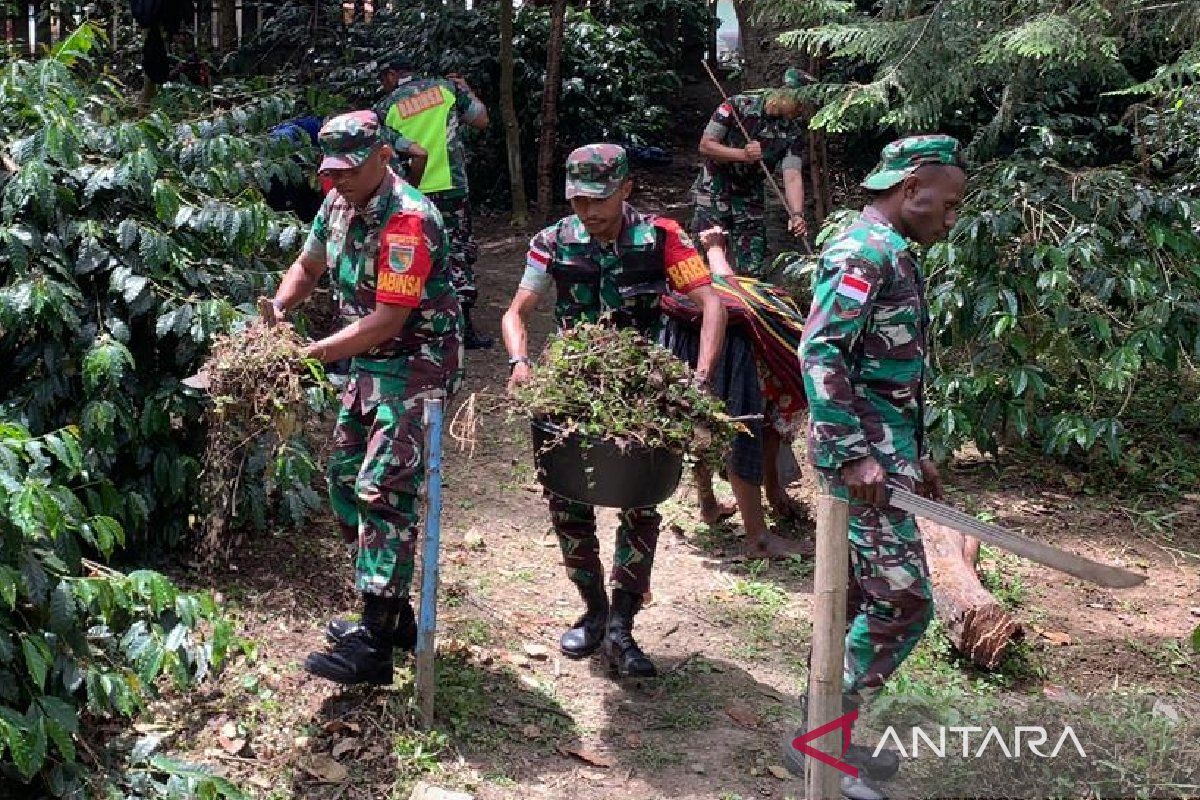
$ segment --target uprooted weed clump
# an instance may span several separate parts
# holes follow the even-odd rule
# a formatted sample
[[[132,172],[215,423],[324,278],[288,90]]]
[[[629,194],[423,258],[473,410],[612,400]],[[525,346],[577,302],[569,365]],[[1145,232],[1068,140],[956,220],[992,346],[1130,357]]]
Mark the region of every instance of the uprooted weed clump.
[[[203,459],[202,496],[208,514],[201,528],[197,554],[207,563],[227,555],[237,543],[233,522],[238,516],[238,500],[248,461],[273,452],[302,431],[310,406],[304,379],[312,374],[303,357],[301,339],[288,327],[269,328],[258,322],[241,332],[218,337],[201,372],[207,379],[211,403],[206,413],[207,444]]]
[[[721,462],[740,426],[725,411],[723,402],[694,384],[692,369],[666,349],[650,342],[631,329],[617,330],[598,324],[582,324],[551,340],[528,382],[516,389],[517,399],[527,413],[557,423],[567,430],[599,439],[609,439],[623,445],[670,448],[710,463]]]

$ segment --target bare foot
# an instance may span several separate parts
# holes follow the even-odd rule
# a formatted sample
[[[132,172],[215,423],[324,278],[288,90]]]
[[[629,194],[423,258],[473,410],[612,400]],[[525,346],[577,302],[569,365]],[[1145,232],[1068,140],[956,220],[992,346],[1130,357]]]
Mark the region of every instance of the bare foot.
[[[700,516],[702,521],[708,525],[713,525],[730,518],[737,513],[737,505],[731,502],[723,503],[713,498],[710,500],[703,500],[700,504]]]
[[[745,550],[748,557],[755,558],[785,558],[793,555],[812,556],[814,552],[814,547],[812,543],[793,540],[784,538],[772,533],[765,533],[745,540]]]
[[[802,521],[811,519],[810,511],[805,504],[791,497],[786,491],[781,490],[776,494],[770,494],[767,499],[774,515],[780,519],[791,521]]]

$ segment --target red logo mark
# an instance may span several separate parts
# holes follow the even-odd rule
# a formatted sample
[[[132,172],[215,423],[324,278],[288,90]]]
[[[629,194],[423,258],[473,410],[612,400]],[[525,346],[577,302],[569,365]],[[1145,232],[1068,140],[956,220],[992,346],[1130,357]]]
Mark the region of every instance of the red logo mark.
[[[859,778],[859,772],[857,768],[827,754],[809,744],[813,741],[836,729],[842,729],[842,743],[840,755],[844,756],[850,744],[853,723],[857,720],[859,713],[856,709],[835,719],[828,723],[795,738],[792,742],[792,747],[804,754],[836,769],[854,778]]]

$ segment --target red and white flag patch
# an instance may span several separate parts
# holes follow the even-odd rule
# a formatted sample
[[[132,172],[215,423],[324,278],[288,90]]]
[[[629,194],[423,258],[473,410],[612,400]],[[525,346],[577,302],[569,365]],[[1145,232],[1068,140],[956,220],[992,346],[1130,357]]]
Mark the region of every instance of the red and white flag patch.
[[[856,276],[849,274],[843,274],[840,280],[836,293],[850,298],[860,303],[865,303],[869,296],[871,288],[871,283]]]

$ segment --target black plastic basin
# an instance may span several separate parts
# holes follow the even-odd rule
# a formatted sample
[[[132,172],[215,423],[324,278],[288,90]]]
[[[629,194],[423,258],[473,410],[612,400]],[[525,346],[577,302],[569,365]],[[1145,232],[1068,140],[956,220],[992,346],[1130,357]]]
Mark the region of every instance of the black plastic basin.
[[[620,508],[629,508],[658,505],[673,494],[682,478],[683,454],[666,448],[620,447],[610,440],[588,438],[574,432],[557,441],[562,428],[546,421],[534,419],[531,424],[536,466],[540,482],[551,492],[563,498],[593,505]]]

